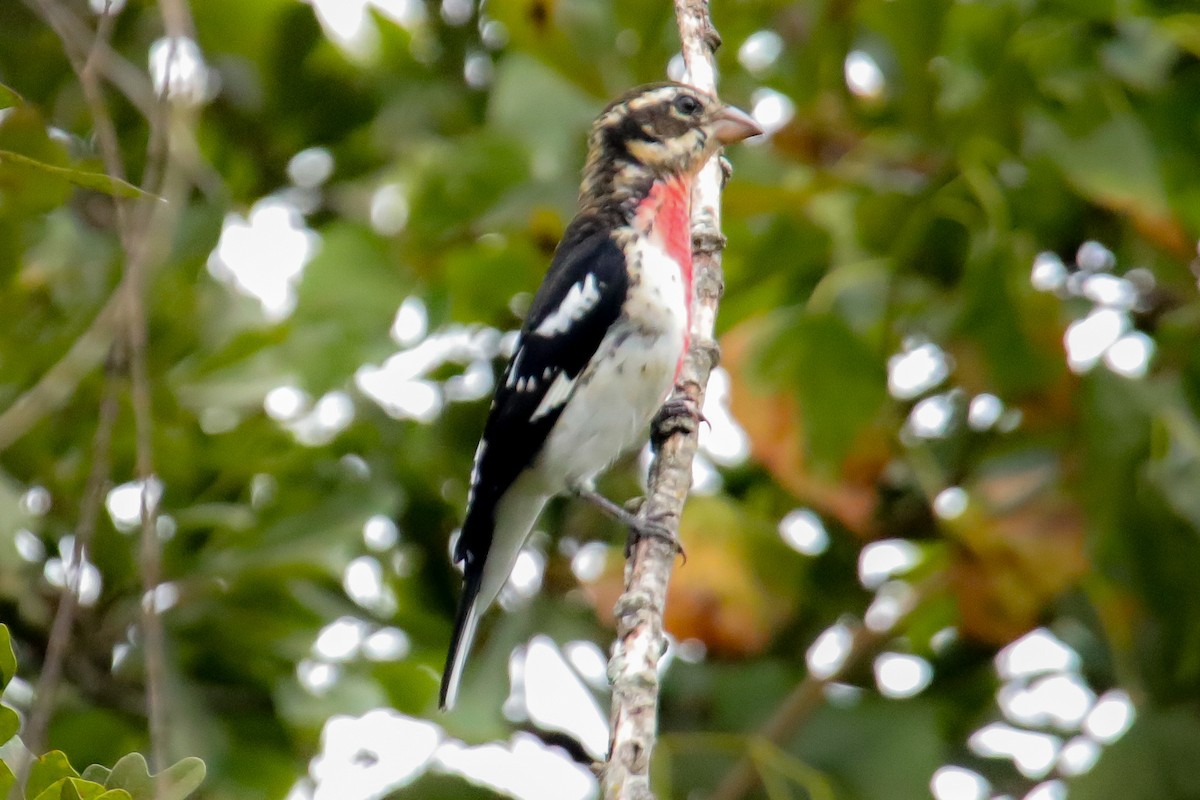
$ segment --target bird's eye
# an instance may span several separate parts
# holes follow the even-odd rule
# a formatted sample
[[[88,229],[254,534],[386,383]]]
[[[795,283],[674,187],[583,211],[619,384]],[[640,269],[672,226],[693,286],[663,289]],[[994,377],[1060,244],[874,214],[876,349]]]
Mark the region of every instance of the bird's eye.
[[[700,112],[701,108],[701,103],[693,96],[684,94],[677,97],[673,104],[675,110],[680,114],[684,116],[694,116]]]

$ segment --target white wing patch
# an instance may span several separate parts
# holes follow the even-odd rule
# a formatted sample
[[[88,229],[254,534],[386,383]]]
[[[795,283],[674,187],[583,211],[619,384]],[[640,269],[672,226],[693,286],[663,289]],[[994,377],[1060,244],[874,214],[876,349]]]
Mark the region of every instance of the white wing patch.
[[[588,273],[582,282],[577,282],[572,286],[559,306],[541,322],[535,331],[539,336],[550,337],[567,332],[572,324],[584,316],[600,299],[600,293],[594,273]]]
[[[568,400],[577,381],[564,372],[560,372],[548,389],[542,400],[530,418],[530,423],[537,420],[561,406]]]
[[[486,451],[487,443],[485,439],[481,439],[477,447],[470,476],[470,484],[468,490],[467,504],[469,508],[474,499],[475,489],[479,479],[481,462]]]

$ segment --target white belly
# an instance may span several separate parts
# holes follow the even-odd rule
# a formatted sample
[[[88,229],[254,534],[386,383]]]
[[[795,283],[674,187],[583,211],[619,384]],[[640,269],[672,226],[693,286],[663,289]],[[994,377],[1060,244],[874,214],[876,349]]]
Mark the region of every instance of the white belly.
[[[670,393],[686,336],[689,298],[685,298],[683,280],[679,267],[662,249],[646,239],[640,239],[626,306],[626,317],[607,334],[590,366],[581,374],[535,466],[555,492],[589,480],[642,440],[650,421]]]

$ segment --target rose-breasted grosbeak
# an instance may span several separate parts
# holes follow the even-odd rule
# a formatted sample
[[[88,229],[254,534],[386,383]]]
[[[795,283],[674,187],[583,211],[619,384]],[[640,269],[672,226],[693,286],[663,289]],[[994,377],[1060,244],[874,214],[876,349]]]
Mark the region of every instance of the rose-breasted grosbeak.
[[[463,562],[464,584],[441,687],[440,706],[452,708],[479,617],[501,590],[528,535],[547,501],[556,494],[573,491],[600,500],[590,489],[593,478],[637,442],[670,391],[687,347],[692,291],[690,199],[692,179],[717,148],[762,132],[747,114],[693,88],[674,82],[637,87],[607,107],[593,125],[580,195],[580,212],[567,228],[547,274],[532,303],[515,348],[495,395],[474,460],[466,517],[454,551],[454,562]]]

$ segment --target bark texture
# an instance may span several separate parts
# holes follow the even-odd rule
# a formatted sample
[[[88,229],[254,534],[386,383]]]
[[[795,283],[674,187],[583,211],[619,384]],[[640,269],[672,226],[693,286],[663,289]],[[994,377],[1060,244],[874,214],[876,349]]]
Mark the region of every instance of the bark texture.
[[[668,585],[677,553],[670,543],[649,537],[638,542],[626,564],[626,589],[615,607],[617,637],[608,670],[612,689],[610,753],[601,775],[605,800],[652,800],[649,769],[656,736],[659,687],[657,667],[666,645],[662,621]],[[715,316],[723,287],[720,256],[725,241],[720,232],[720,195],[724,175],[719,157],[715,157],[702,169],[692,192],[692,219],[694,290],[690,346],[682,368],[674,400],[686,399],[692,408],[701,409],[708,379],[720,353],[713,338]],[[647,497],[640,514],[666,527],[678,538],[679,519],[692,482],[692,463],[697,448],[698,423],[686,413],[660,416],[652,433],[658,449],[649,473]],[[708,0],[674,0],[686,70],[684,82],[716,95],[713,52],[721,41],[711,23]]]

